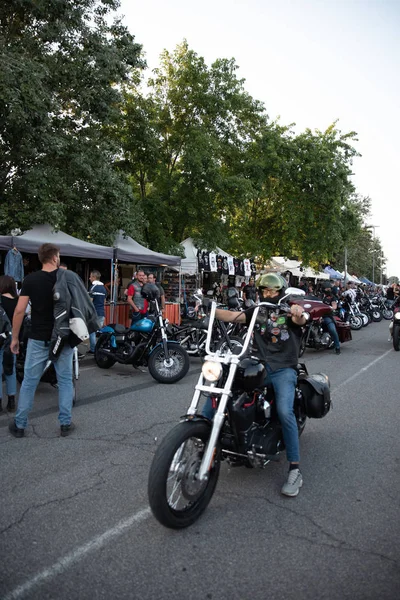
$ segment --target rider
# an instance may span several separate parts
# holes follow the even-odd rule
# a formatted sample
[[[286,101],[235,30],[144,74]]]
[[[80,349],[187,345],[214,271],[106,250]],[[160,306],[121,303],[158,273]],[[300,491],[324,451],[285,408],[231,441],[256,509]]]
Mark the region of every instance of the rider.
[[[341,352],[340,347],[340,343],[338,334],[337,329],[332,316],[324,316],[323,321],[334,343],[335,348],[335,352],[338,356]],[[336,310],[338,305],[338,299],[333,293],[332,288],[330,283],[326,283],[323,289],[321,298],[324,303],[332,307],[333,310]]]
[[[290,307],[290,315],[271,313],[267,323],[256,323],[254,330],[254,341],[262,358],[265,363],[267,374],[265,385],[272,384],[275,393],[278,415],[281,422],[289,467],[288,478],[281,490],[282,494],[289,496],[297,496],[303,481],[299,466],[299,441],[297,423],[293,409],[297,379],[297,368],[302,331],[301,327],[306,323],[302,307],[295,304]],[[260,302],[267,302],[275,304],[284,296],[286,284],[284,279],[275,273],[267,273],[259,277],[256,283],[258,289]],[[230,311],[216,308],[216,317],[225,322],[241,322],[249,325],[254,311],[257,307],[251,307],[244,312]],[[212,418],[211,398],[203,408],[203,415]]]

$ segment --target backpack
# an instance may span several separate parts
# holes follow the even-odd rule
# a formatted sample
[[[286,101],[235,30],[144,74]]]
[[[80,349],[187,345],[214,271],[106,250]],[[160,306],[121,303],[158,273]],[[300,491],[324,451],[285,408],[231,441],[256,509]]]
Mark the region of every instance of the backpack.
[[[11,323],[7,314],[1,303],[1,294],[0,297],[0,348],[4,347],[4,344],[8,342],[8,345],[11,341],[11,332],[12,330]]]

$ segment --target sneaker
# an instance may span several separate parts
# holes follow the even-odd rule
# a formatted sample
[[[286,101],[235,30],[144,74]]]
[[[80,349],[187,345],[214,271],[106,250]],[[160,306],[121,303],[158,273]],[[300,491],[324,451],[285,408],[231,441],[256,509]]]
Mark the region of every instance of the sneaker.
[[[15,425],[15,421],[14,420],[10,423],[9,424],[9,430],[12,435],[17,438],[22,438],[24,435],[25,430],[23,428],[19,428]]]
[[[68,424],[70,425],[61,425],[60,428],[60,433],[61,437],[65,437],[69,435],[74,431],[75,427],[76,426],[72,423]]]
[[[288,478],[286,482],[281,489],[281,493],[287,496],[293,497],[298,495],[299,490],[303,483],[302,475],[299,469],[293,469],[289,471]]]

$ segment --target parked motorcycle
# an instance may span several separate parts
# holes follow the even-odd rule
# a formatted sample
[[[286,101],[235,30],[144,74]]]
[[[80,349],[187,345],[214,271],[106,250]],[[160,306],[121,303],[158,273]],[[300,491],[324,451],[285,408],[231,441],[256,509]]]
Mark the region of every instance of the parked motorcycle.
[[[150,302],[154,302],[155,314],[137,321],[128,328],[119,324],[109,324],[100,329],[100,334],[96,344],[94,357],[96,363],[100,368],[108,369],[117,362],[121,364],[130,364],[134,367],[147,366],[152,377],[157,381],[163,383],[175,383],[185,376],[189,368],[189,357],[186,351],[177,341],[168,339],[166,328],[158,302],[158,289],[154,285],[144,284],[142,294]]]
[[[262,302],[254,311],[243,348],[239,356],[229,352],[211,352],[211,341],[216,305],[212,305],[206,346],[207,354],[188,412],[164,439],[156,451],[150,470],[148,484],[148,493],[151,510],[160,523],[171,528],[182,528],[193,524],[200,516],[210,502],[218,480],[221,460],[225,460],[234,466],[263,467],[272,460],[277,460],[277,456],[284,448],[282,430],[277,414],[273,388],[264,386],[266,370],[261,359],[248,355],[248,348],[256,322],[268,318],[271,313],[289,312],[290,308],[285,302],[287,295],[277,304]],[[299,365],[294,407],[299,433],[303,432],[307,417],[320,418],[326,415],[330,408],[330,393],[328,377],[324,374],[308,375],[305,365]],[[210,395],[217,412],[212,421],[202,416],[199,409],[200,399]],[[287,294],[294,293],[290,287]]]
[[[346,319],[349,323],[352,330],[360,330],[363,326],[363,320],[359,313],[356,309],[352,302],[350,302],[348,298],[343,298],[343,300],[339,301],[339,313],[343,309],[345,311],[342,318]]]
[[[382,296],[375,296],[372,300],[379,308],[382,314],[383,319],[388,320],[392,320],[394,315],[393,306],[393,300],[390,300]]]
[[[300,358],[304,353],[306,348],[313,348],[317,350],[324,349],[328,349],[333,347],[334,343],[324,321],[324,317],[330,317],[333,321],[338,332],[339,340],[342,343],[352,340],[350,324],[345,323],[341,321],[340,317],[334,315],[332,307],[321,301],[311,300],[306,299],[300,300],[296,298],[296,304],[301,305],[310,316],[306,324],[303,328],[303,334],[300,347]]]
[[[361,312],[366,313],[368,316],[370,321],[379,322],[382,320],[383,316],[381,311],[379,305],[372,300],[365,292],[361,292],[360,307]]]
[[[25,316],[21,330],[19,348],[19,352],[16,358],[16,377],[18,382],[22,383],[24,376],[24,369],[26,357],[26,353],[31,323],[29,316]],[[46,364],[40,382],[47,383],[58,389],[57,375],[52,361],[48,360]],[[77,400],[77,382],[79,378],[79,364],[80,360],[77,347],[75,347],[73,351],[73,405],[75,405]]]
[[[168,325],[168,332],[171,339],[178,341],[181,346],[185,349],[190,356],[203,357],[206,353],[206,343],[209,320],[202,306],[203,297],[200,289],[193,297],[196,303],[194,311],[197,316],[197,320],[191,320],[180,326]],[[243,348],[243,341],[241,337],[234,335],[234,324],[215,321],[212,336],[211,347],[213,351],[219,349],[226,347],[234,351],[233,348]]]

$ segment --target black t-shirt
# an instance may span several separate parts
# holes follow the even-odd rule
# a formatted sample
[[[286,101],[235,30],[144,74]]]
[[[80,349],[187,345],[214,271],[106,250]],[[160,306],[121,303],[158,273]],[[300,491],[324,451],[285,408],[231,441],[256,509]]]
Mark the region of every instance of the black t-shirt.
[[[297,368],[302,330],[301,326],[296,325],[289,316],[283,313],[279,313],[279,308],[274,312],[269,314],[269,318],[261,306],[254,329],[254,337],[255,343],[262,359],[270,366],[273,371],[283,368]],[[246,324],[249,325],[254,311],[256,307],[246,310]]]
[[[3,307],[9,319],[11,324],[12,324],[13,317],[16,306],[18,302],[18,298],[9,298],[3,295],[1,295],[1,304]]]
[[[46,341],[50,341],[54,323],[53,308],[53,288],[56,282],[57,276],[57,269],[50,272],[40,270],[29,275],[24,279],[21,291],[21,296],[29,296],[31,304],[31,328],[29,337],[36,340]]]

